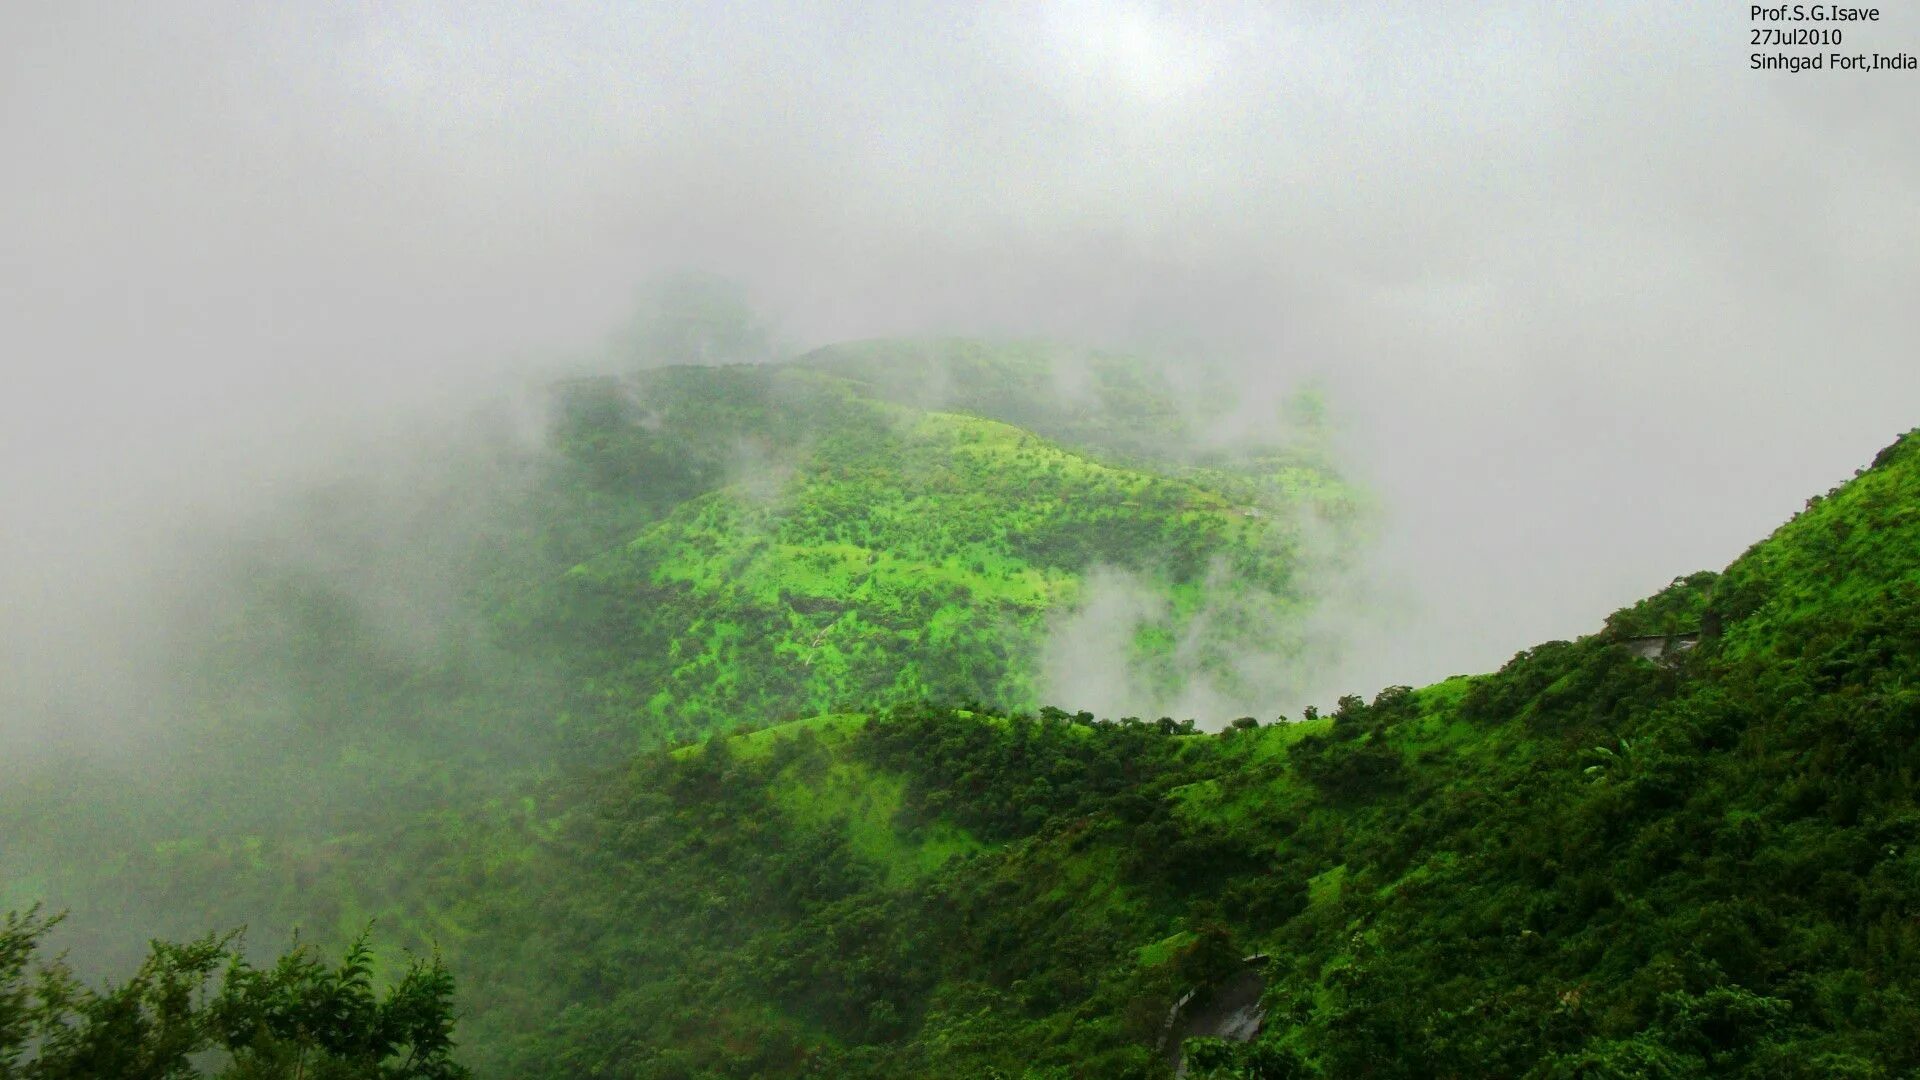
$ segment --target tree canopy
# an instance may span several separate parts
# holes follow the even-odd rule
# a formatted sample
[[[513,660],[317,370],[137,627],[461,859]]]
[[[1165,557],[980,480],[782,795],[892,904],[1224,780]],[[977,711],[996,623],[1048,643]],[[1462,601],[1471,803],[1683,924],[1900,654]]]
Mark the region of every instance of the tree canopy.
[[[374,977],[375,958],[365,935],[350,945],[337,965],[327,965],[297,946],[266,967],[255,966],[241,954],[239,934],[210,935],[184,943],[155,941],[140,968],[125,981],[96,988],[82,984],[62,958],[39,959],[42,941],[60,920],[33,911],[7,914],[0,924],[0,1076],[9,1080],[178,1080],[198,1077],[243,1080],[461,1080],[470,1074],[453,1059],[453,979],[438,957],[412,960],[393,984],[377,990]]]

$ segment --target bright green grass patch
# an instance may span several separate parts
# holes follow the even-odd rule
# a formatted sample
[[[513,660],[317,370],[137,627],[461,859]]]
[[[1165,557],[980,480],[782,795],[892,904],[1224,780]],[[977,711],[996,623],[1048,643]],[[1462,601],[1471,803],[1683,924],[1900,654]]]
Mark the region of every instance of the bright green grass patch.
[[[822,715],[788,722],[731,736],[731,746],[737,758],[744,761],[754,761],[766,758],[781,741],[796,738],[803,732],[811,732],[831,743],[839,742],[859,731],[867,722],[867,714],[853,713]]]
[[[1216,777],[1173,788],[1168,794],[1179,811],[1190,816],[1203,816],[1220,802],[1222,791],[1222,781]]]
[[[1313,876],[1308,882],[1309,905],[1313,908],[1321,908],[1337,902],[1340,897],[1348,873],[1346,864],[1342,863]]]
[[[1244,747],[1251,762],[1283,760],[1289,748],[1301,739],[1310,735],[1326,733],[1331,727],[1331,717],[1319,717],[1315,719],[1269,724],[1250,732],[1237,732],[1228,736],[1230,752],[1238,753]]]
[[[1422,714],[1433,714],[1455,709],[1474,684],[1475,677],[1467,675],[1456,675],[1414,691],[1415,702]]]
[[[1141,946],[1134,951],[1138,964],[1142,967],[1153,967],[1166,963],[1177,953],[1197,939],[1197,935],[1190,931],[1183,930],[1160,940]]]

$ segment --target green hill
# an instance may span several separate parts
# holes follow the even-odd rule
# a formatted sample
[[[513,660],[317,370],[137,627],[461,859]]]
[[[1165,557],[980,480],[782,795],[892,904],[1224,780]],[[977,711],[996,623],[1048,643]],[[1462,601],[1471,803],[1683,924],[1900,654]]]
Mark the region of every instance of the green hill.
[[[1313,552],[1321,569],[1338,565],[1365,528],[1365,503],[1337,477],[1310,426],[1293,433],[1294,442],[1248,443],[1188,461],[1115,448],[1127,439],[1178,447],[1182,417],[1147,406],[1172,392],[1149,368],[1117,358],[1088,359],[1103,381],[1059,398],[1053,354],[1041,347],[873,343],[763,367],[667,369],[566,387],[558,441],[565,462],[543,496],[544,546],[570,555],[492,616],[519,651],[547,656],[569,674],[571,737],[628,748],[724,726],[925,699],[1031,710],[1045,694],[1039,663],[1052,618],[1079,605],[1090,569],[1118,570],[1165,603],[1136,627],[1132,679],[1158,699],[1172,702],[1201,681],[1230,701],[1251,696],[1230,656],[1294,652],[1311,593],[1296,576],[1305,546],[1331,528],[1337,547]],[[578,522],[600,523],[583,539]]]
[[[524,1075],[1151,1076],[1166,1063],[1154,1047],[1178,995],[1232,977],[1244,955],[1264,956],[1266,1031],[1248,1046],[1195,1046],[1214,1076],[1899,1076],[1920,1065],[1913,1022],[1920,849],[1915,849],[1915,724],[1920,724],[1920,436],[1907,436],[1861,477],[1823,498],[1720,575],[1698,575],[1616,617],[1606,633],[1525,651],[1498,673],[1346,700],[1332,717],[1204,735],[1175,724],[913,708],[802,722],[643,758],[580,797],[567,835],[542,849],[529,873],[598,883],[553,906],[533,905],[516,928],[552,958],[545,1032],[512,1040],[506,1071]],[[1699,647],[1648,661],[1620,643],[1652,620],[1660,634],[1708,628]],[[622,898],[617,908],[575,903],[590,890]]]
[[[301,495],[260,526],[224,538],[221,602],[178,615],[201,636],[166,704],[182,718],[177,736],[128,769],[81,761],[22,780],[0,795],[0,906],[46,900],[75,910],[62,932],[82,956],[132,963],[148,931],[187,938],[213,926],[250,925],[265,945],[297,927],[329,944],[349,942],[372,917],[411,945],[444,944],[453,963],[474,955],[498,897],[473,892],[477,877],[529,864],[569,814],[564,796],[578,772],[715,729],[923,701],[1015,711],[1036,708],[1047,692],[1044,656],[1060,620],[1085,602],[1092,573],[1115,575],[1156,602],[1140,611],[1117,667],[1156,699],[1173,701],[1202,686],[1216,701],[1253,698],[1244,658],[1294,653],[1313,592],[1295,574],[1310,536],[1317,567],[1336,566],[1365,530],[1365,504],[1332,470],[1313,424],[1187,456],[1149,452],[1156,424],[1170,447],[1193,417],[1151,365],[1037,345],[874,343],[763,366],[661,368],[555,386],[542,445],[471,433],[393,480],[347,480]],[[534,993],[503,974],[498,997]],[[1098,370],[1093,384],[1057,369]]]
[[[1496,673],[1342,699],[1334,714],[1205,733],[1158,711],[1195,695],[1257,703],[1302,650],[1316,582],[1365,536],[1366,504],[1333,470],[1309,399],[1270,441],[1194,446],[1205,415],[1150,367],[1119,358],[957,342],[865,343],[756,367],[675,367],[560,386],[545,446],[504,450],[476,491],[471,452],[454,458],[455,482],[406,489],[445,589],[426,636],[396,634],[391,613],[416,603],[406,574],[346,572],[389,562],[393,520],[349,487],[290,514],[286,542],[248,547],[246,590],[216,614],[186,690],[195,736],[133,773],[74,768],[10,787],[0,799],[0,906],[74,905],[69,940],[104,949],[117,922],[178,937],[245,922],[264,946],[295,925],[331,947],[378,919],[382,938],[438,948],[459,988],[461,1056],[483,1077],[1165,1077],[1194,1016],[1256,984],[1263,1027],[1250,1043],[1189,1042],[1188,1075],[1206,1077],[1894,1077],[1920,1074],[1920,750],[1920,433],[1909,435],[1722,572],[1697,574],[1609,618],[1599,634],[1528,649]],[[1146,717],[1099,718],[1049,707],[1049,650],[1088,597],[1116,577],[1136,594],[1109,670]]]

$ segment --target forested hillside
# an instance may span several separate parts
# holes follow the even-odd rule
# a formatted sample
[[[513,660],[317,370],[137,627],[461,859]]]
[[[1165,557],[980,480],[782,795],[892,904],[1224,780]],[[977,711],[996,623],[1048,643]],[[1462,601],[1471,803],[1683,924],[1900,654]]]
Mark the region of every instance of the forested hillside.
[[[0,1080],[1920,1080],[1920,303],[1920,21],[1891,5],[790,0],[0,0]]]
[[[494,492],[463,558],[466,621],[425,648],[400,649],[359,594],[261,555],[256,589],[204,653],[193,690],[208,738],[172,774],[187,798],[76,771],[6,791],[7,903],[69,903],[102,941],[113,917],[179,935],[243,923],[344,944],[367,928],[440,952],[458,985],[460,1058],[482,1076],[721,1077],[1241,1077],[1897,1077],[1920,1071],[1920,749],[1920,433],[1907,436],[1720,573],[1698,573],[1607,619],[1599,633],[1528,649],[1496,673],[1343,698],[1332,715],[1247,716],[1214,733],[1167,715],[1098,717],[1043,705],[1046,642],[1097,566],[1122,568],[1165,599],[1134,631],[1119,677],[1164,702],[1195,680],[1248,696],[1247,652],[1285,666],[1312,600],[1306,527],[1361,530],[1365,503],[1341,483],[1306,423],[1293,444],[1151,459],[1114,422],[1189,423],[1130,366],[1109,359],[1081,369],[1069,394],[1030,351],[924,345],[949,388],[937,410],[861,346],[760,368],[676,368],[566,385],[535,480]],[[1252,1041],[1187,1040],[1209,1005],[1253,988],[1262,1025]]]
[[[1920,884],[1913,729],[1920,721],[1920,437],[1909,436],[1719,575],[1698,574],[1616,616],[1601,634],[1527,650],[1498,673],[1345,700],[1334,715],[1202,733],[1170,720],[995,714],[911,706],[867,716],[828,716],[645,755],[580,791],[566,824],[519,873],[593,883],[500,918],[552,963],[543,1031],[512,1039],[506,1071],[531,1075],[1153,1076],[1163,1067],[1167,1011],[1185,990],[1229,982],[1251,955],[1265,978],[1266,1029],[1252,1044],[1194,1043],[1194,1076],[1899,1076],[1920,1065],[1913,1001]],[[1644,660],[1623,638],[1706,628],[1698,648]],[[506,1020],[480,1009],[475,1029]]]
[[[456,972],[518,951],[486,936],[491,909],[529,901],[476,883],[531,864],[576,812],[567,801],[582,772],[716,729],[918,701],[1031,711],[1046,693],[1046,647],[1104,574],[1149,600],[1123,630],[1114,674],[1158,702],[1198,693],[1249,700],[1286,681],[1316,589],[1302,569],[1337,570],[1366,529],[1365,501],[1334,473],[1310,403],[1284,425],[1190,452],[1189,427],[1203,423],[1152,364],[1039,346],[950,342],[865,344],[771,365],[654,368],[554,386],[535,442],[481,426],[399,473],[337,479],[219,537],[208,595],[170,617],[186,633],[178,683],[156,688],[152,706],[173,718],[174,734],[127,761],[81,758],[11,777],[0,797],[0,905],[72,908],[59,942],[108,972],[131,969],[151,932],[184,938],[246,923],[262,948],[294,931],[343,947],[377,919],[382,938],[445,951]],[[544,992],[532,970],[506,964],[483,1009]]]

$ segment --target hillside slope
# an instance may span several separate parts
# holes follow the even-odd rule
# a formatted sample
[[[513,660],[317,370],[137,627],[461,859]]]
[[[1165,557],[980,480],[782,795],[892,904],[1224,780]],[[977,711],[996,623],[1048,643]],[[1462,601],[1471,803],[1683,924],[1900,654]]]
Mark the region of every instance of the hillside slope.
[[[1141,616],[1127,661],[1129,681],[1156,700],[1175,701],[1203,682],[1217,699],[1247,700],[1258,692],[1232,655],[1283,658],[1300,650],[1301,621],[1316,592],[1298,573],[1310,557],[1317,572],[1338,568],[1364,534],[1365,504],[1328,464],[1311,431],[1198,461],[1112,450],[1113,432],[1176,449],[1179,431],[1140,431],[1140,422],[1183,423],[1145,406],[1167,392],[1134,364],[1107,357],[1097,369],[1122,390],[1057,399],[1047,350],[954,343],[970,367],[921,368],[912,343],[870,343],[855,352],[863,366],[832,350],[780,365],[750,368],[673,368],[570,386],[563,401],[564,501],[542,512],[552,531],[598,514],[624,522],[624,533],[602,526],[603,543],[544,541],[544,546],[578,553],[574,565],[517,593],[493,617],[517,649],[550,657],[579,692],[569,700],[570,738],[628,748],[723,727],[918,699],[1033,709],[1044,692],[1039,665],[1052,620],[1084,603],[1088,572],[1118,572],[1161,605]],[[1005,415],[1036,422],[1054,438],[1005,422]]]
[[[1914,796],[1920,749],[1920,434],[1909,434],[1722,572],[1697,574],[1609,618],[1602,633],[1526,650],[1497,673],[1343,699],[1335,714],[1206,734],[1172,718],[1102,718],[1041,707],[1047,635],[1110,568],[1156,599],[1127,631],[1115,677],[1146,701],[1176,700],[1198,680],[1252,701],[1268,686],[1247,655],[1284,668],[1326,562],[1307,535],[1359,536],[1365,511],[1313,442],[1161,457],[1114,423],[1189,423],[1122,365],[1090,360],[1064,383],[1023,351],[948,342],[930,350],[951,384],[934,392],[893,372],[872,343],[757,368],[672,368],[563,386],[549,445],[461,516],[445,567],[457,600],[433,637],[402,639],[382,615],[406,605],[336,570],[391,555],[349,530],[329,562],[255,553],[251,588],[217,625],[188,695],[202,726],[138,775],[74,769],[10,786],[0,800],[0,906],[74,905],[81,943],[123,921],[172,937],[245,922],[268,948],[294,926],[330,945],[379,920],[382,937],[439,948],[461,989],[463,1053],[484,1077],[1161,1077],[1175,1066],[1179,1000],[1259,979],[1265,1027],[1250,1044],[1191,1044],[1188,1075],[1226,1077],[1899,1077],[1920,1071],[1920,811]],[[289,527],[310,547],[358,504],[336,491]],[[409,490],[436,512],[461,501]]]
[[[1184,412],[1151,404],[1171,391],[1145,364],[1099,357],[1111,395],[1056,377],[1054,349],[948,342],[976,366],[940,375],[941,396],[906,377],[920,353],[911,343],[867,343],[860,364],[837,371],[820,356],[760,366],[661,368],[557,385],[538,446],[485,429],[394,475],[336,480],[216,540],[215,585],[173,616],[193,644],[182,685],[162,688],[177,731],[127,766],[83,760],[8,781],[0,798],[0,907],[72,908],[59,942],[102,971],[136,964],[149,934],[182,937],[245,923],[263,948],[283,943],[295,927],[328,946],[353,940],[372,918],[406,945],[443,947],[451,964],[497,971],[487,992],[504,1006],[542,993],[535,976],[497,962],[521,954],[519,943],[490,936],[496,909],[526,910],[517,888],[482,883],[532,867],[573,814],[567,795],[579,772],[712,730],[919,701],[1031,710],[1045,694],[1045,647],[1103,574],[1150,600],[1124,628],[1117,668],[1147,696],[1173,701],[1200,685],[1217,697],[1251,699],[1266,687],[1244,658],[1294,654],[1315,593],[1301,571],[1310,536],[1314,569],[1339,565],[1364,532],[1365,503],[1330,467],[1310,427],[1195,458],[1154,450],[1176,447]],[[1015,404],[1048,435],[1008,423],[994,411]],[[1137,445],[1117,450],[1102,434],[1122,431]]]
[[[1697,575],[1615,617],[1601,634],[1524,651],[1498,673],[1344,700],[1334,716],[1204,735],[1175,724],[1048,713],[1024,718],[920,707],[808,721],[647,756],[569,798],[562,827],[496,894],[527,897],[524,881],[564,874],[582,887],[495,913],[543,964],[545,1030],[502,1038],[487,1065],[517,1075],[696,1076],[1158,1076],[1169,1066],[1157,1044],[1178,995],[1233,979],[1245,955],[1261,956],[1267,1026],[1251,1045],[1196,1044],[1193,1076],[1893,1077],[1920,1069],[1920,805],[1920,435],[1909,435],[1718,575]],[[1699,646],[1646,660],[1624,638],[1702,627]],[[528,1017],[476,1001],[475,1032],[525,1028]]]

